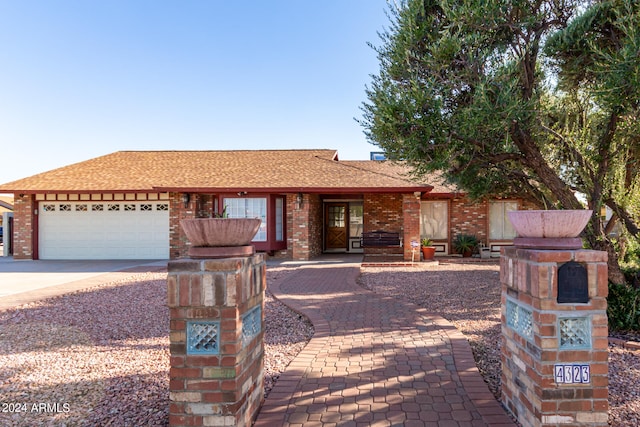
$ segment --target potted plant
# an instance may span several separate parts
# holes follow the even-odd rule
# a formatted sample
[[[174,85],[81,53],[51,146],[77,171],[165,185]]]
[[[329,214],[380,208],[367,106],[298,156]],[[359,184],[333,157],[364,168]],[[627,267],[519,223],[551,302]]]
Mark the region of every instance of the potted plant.
[[[470,257],[475,250],[479,244],[479,240],[475,235],[465,234],[460,234],[456,236],[453,242],[453,246],[455,251],[460,254],[464,257]]]
[[[436,249],[432,244],[432,240],[428,238],[423,238],[421,241],[421,249],[423,256],[423,260],[431,260],[434,258],[435,254],[435,249]]]

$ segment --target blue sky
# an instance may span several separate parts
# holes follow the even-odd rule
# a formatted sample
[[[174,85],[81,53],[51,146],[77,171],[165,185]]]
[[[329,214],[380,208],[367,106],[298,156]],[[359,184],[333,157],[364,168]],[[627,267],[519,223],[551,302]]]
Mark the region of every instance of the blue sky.
[[[378,148],[369,144],[355,118],[361,118],[360,104],[366,100],[365,89],[378,69],[376,54],[366,43],[381,44],[377,33],[388,24],[386,0],[248,0],[242,1],[200,0],[80,0],[0,0],[0,184],[119,150],[199,150],[325,148],[337,149],[341,159],[365,159]]]

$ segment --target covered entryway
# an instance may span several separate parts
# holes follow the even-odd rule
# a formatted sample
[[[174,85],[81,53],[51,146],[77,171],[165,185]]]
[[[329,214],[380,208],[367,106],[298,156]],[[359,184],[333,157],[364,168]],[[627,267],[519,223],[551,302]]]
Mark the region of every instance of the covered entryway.
[[[38,212],[38,250],[40,259],[169,259],[169,205],[168,201],[158,202],[147,201],[143,202],[126,201],[68,202],[40,202]]]

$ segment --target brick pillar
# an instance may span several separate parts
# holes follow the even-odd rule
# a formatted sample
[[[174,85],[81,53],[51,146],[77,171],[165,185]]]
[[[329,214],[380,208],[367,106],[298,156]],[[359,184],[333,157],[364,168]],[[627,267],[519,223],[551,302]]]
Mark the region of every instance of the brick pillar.
[[[503,335],[502,354],[502,401],[524,426],[608,426],[608,331],[606,310],[608,289],[606,252],[583,250],[542,250],[510,247],[502,249],[501,260],[502,306],[502,331]],[[558,302],[558,295],[583,283],[586,302]]]
[[[412,260],[412,241],[420,243],[420,198],[415,196],[414,194],[403,194],[403,203],[402,207],[403,213],[403,258],[408,261]],[[419,245],[416,250],[415,259],[416,261],[420,261],[421,251]]]
[[[310,243],[311,236],[310,227],[310,211],[309,194],[304,195],[289,195],[287,199],[292,201],[288,205],[288,212],[291,216],[291,231],[288,235],[288,246],[291,252],[291,258],[295,260],[308,260],[311,258]]]
[[[170,259],[176,259],[186,257],[190,246],[190,244],[180,224],[181,219],[191,219],[196,217],[196,196],[191,194],[189,202],[185,205],[183,198],[183,193],[169,193],[170,213],[169,225],[170,247]]]
[[[263,400],[264,391],[263,372],[264,291],[266,283],[266,268],[263,254],[258,254],[251,257],[201,260],[187,259],[170,261],[168,265],[168,304],[170,311],[170,350],[171,356],[169,425],[173,427],[194,426],[250,426]]]
[[[14,237],[13,255],[14,259],[33,259],[34,255],[34,229],[36,226],[37,217],[35,213],[38,205],[34,195],[24,195],[14,194],[14,225],[13,229]],[[5,235],[4,238],[7,239],[10,237]]]

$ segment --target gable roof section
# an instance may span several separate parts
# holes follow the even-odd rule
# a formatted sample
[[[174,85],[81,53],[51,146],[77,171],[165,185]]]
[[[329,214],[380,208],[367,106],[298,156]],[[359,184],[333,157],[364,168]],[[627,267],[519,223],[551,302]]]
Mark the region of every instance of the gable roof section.
[[[378,161],[357,160],[359,161],[341,161],[341,163],[380,174],[394,177],[400,179],[416,182],[416,178],[413,177],[408,166],[403,165],[401,162],[386,160]],[[443,176],[439,173],[431,173],[426,179],[432,188],[431,193],[449,195],[458,194],[462,192],[453,184],[447,183]]]
[[[233,150],[229,151],[120,151],[1,185],[0,191],[29,193],[48,192],[146,192],[154,191],[211,192],[237,191],[320,192],[335,193],[349,191],[392,192],[430,191],[432,186],[413,181],[407,176],[403,176],[388,163],[389,171],[382,165],[364,167],[357,162],[339,161],[335,150]]]

